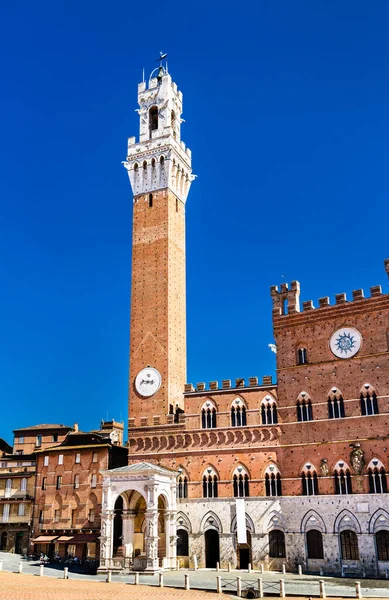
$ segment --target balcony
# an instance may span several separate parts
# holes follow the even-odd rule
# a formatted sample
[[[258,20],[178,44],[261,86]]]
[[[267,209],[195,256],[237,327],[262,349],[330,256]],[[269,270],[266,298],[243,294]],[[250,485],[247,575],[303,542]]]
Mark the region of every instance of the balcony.
[[[31,515],[27,513],[24,515],[7,515],[9,516],[4,515],[0,516],[0,523],[5,524],[15,524],[20,523],[25,524],[29,524],[31,520]]]
[[[23,491],[19,489],[13,489],[9,490],[1,489],[0,492],[0,500],[27,500],[32,498],[27,490]]]

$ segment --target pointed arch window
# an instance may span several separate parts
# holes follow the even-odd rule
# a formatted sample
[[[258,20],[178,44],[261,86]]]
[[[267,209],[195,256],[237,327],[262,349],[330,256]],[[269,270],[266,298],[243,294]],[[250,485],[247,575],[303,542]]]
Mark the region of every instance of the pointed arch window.
[[[201,413],[201,425],[203,429],[216,428],[217,424],[217,415],[216,408],[210,401],[206,401],[203,406]]]
[[[374,389],[371,385],[367,383],[362,388],[360,394],[361,413],[363,416],[374,415],[379,414],[377,397],[376,393]]]
[[[249,497],[249,476],[245,470],[242,466],[238,466],[235,470],[233,476],[233,487],[234,497]]]
[[[318,479],[317,474],[315,469],[312,469],[312,465],[305,465],[301,478],[302,482],[302,494],[306,496],[311,496],[319,494],[318,485]]]
[[[158,129],[158,107],[156,106],[152,106],[149,111],[149,127],[150,139],[152,135],[152,131],[154,131]]]
[[[27,489],[27,480],[26,478],[22,478],[20,484],[20,491],[21,491],[25,492]]]
[[[382,463],[377,459],[373,459],[369,464],[368,468],[369,486],[369,493],[387,493],[388,490],[387,486],[387,482],[386,471]]]
[[[266,396],[262,401],[261,406],[261,415],[262,425],[273,425],[278,423],[277,407],[275,399],[270,396]]]
[[[357,535],[354,531],[350,530],[345,530],[340,533],[341,550],[342,560],[359,560],[359,555],[358,540]]]
[[[203,498],[218,498],[218,478],[216,472],[212,468],[208,468],[204,473],[203,478]]]
[[[241,399],[237,398],[234,401],[231,407],[231,426],[234,427],[247,426],[246,409],[244,403]]]
[[[328,418],[330,419],[343,418],[345,415],[344,407],[344,403],[342,395],[338,388],[334,387],[331,391],[328,397]]]
[[[304,391],[299,394],[297,401],[297,420],[300,422],[309,421],[313,419],[312,407],[311,400],[308,394]]]
[[[280,474],[274,465],[271,465],[267,470],[265,474],[265,495],[268,497],[275,497],[282,496],[282,482]]]
[[[352,488],[352,482],[350,470],[347,466],[343,461],[339,461],[336,466],[334,470],[334,476],[335,494],[340,495],[347,495],[353,493]]]

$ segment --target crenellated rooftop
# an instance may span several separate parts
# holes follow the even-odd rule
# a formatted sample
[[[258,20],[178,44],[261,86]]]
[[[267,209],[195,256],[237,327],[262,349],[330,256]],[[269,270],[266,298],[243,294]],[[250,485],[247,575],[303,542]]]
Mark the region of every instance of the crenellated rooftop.
[[[254,388],[255,387],[259,387],[274,386],[271,375],[267,375],[262,377],[262,383],[259,383],[258,377],[250,377],[247,385],[244,378],[235,378],[235,385],[233,385],[231,379],[222,380],[220,387],[218,381],[210,381],[208,388],[205,382],[199,382],[194,387],[192,383],[186,383],[184,391],[185,395],[194,393],[215,392],[231,391]]]
[[[287,283],[282,283],[279,290],[278,286],[271,286],[270,291],[273,304],[273,317],[285,316],[301,312],[300,303],[300,283],[297,281],[292,281],[290,289]],[[319,298],[317,307],[316,308],[312,300],[302,301],[302,312],[305,312],[318,309],[347,304],[351,302],[347,298],[345,293],[340,293],[335,295],[335,304],[331,304],[329,296]],[[357,289],[352,292],[352,302],[356,302],[369,299],[369,297],[365,297],[364,289]],[[381,285],[377,285],[370,287],[370,298],[377,298],[383,295]],[[386,273],[389,279],[389,258],[384,261]]]

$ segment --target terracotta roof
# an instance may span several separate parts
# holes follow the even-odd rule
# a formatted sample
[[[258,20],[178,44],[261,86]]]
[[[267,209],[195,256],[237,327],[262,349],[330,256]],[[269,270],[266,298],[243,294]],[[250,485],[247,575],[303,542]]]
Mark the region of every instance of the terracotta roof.
[[[64,429],[73,430],[73,427],[71,426],[66,425],[62,424],[38,424],[40,425],[36,425],[18,428],[13,431],[19,431],[32,430],[41,429]]]

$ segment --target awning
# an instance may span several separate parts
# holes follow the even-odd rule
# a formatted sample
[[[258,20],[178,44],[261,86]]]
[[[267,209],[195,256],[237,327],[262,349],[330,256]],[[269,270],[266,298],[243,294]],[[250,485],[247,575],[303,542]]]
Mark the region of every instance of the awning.
[[[77,534],[72,537],[71,542],[73,544],[81,543],[96,542],[98,538],[98,536],[94,534]]]
[[[59,543],[67,543],[74,538],[72,537],[74,536],[61,536],[56,540],[58,544]]]
[[[31,541],[34,543],[50,543],[57,539],[58,536],[39,536]]]

